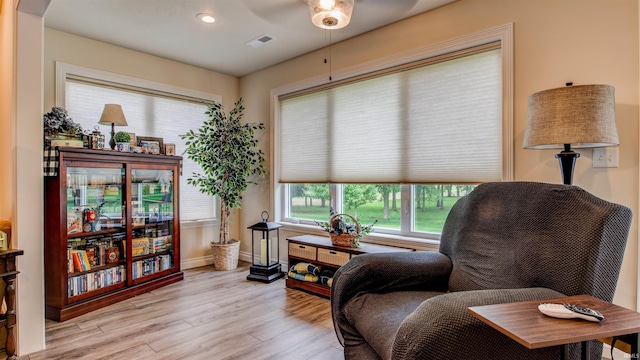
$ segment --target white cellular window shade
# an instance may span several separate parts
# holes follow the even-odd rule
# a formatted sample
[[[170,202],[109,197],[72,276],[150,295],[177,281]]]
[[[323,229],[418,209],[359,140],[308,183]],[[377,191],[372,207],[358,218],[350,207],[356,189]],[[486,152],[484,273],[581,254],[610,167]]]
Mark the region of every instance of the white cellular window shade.
[[[404,70],[343,83],[333,87],[282,97],[280,101],[280,183],[474,183],[503,180],[502,139],[502,57],[500,48],[447,59],[418,67],[408,65]]]
[[[102,86],[97,83],[67,79],[65,83],[66,107],[71,118],[82,125],[83,129],[92,131],[97,126],[106,137],[107,147],[110,136],[110,126],[97,125],[101,115],[105,104],[110,103],[121,104],[128,126],[124,127],[116,127],[115,131],[124,131],[134,133],[138,136],[147,136],[163,138],[163,142],[176,144],[176,151],[178,156],[185,148],[184,141],[180,139],[179,134],[184,134],[190,129],[198,128],[207,118],[206,112],[207,106],[199,99],[188,99],[183,96],[172,97],[168,94],[163,94],[159,92],[150,92],[137,91],[129,87]],[[215,218],[214,198],[199,192],[197,188],[186,183],[186,178],[191,176],[194,171],[201,171],[199,166],[184,156],[183,161],[183,174],[180,178],[180,221],[208,219]]]

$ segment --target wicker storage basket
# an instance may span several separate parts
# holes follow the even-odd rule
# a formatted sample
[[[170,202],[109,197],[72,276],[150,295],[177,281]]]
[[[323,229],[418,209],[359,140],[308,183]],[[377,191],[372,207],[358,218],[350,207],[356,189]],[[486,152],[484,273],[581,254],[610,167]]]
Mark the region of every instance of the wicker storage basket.
[[[346,216],[352,219],[356,227],[356,234],[336,234],[330,231],[330,237],[333,245],[337,246],[352,247],[357,247],[356,239],[360,236],[361,230],[359,222],[352,216],[348,214],[336,214],[331,217],[329,222],[333,228],[333,223],[335,219],[342,216]]]
[[[222,271],[237,269],[238,264],[240,241],[236,240],[231,240],[226,244],[214,243],[210,243],[213,253],[213,258],[214,266],[216,270],[224,270]]]

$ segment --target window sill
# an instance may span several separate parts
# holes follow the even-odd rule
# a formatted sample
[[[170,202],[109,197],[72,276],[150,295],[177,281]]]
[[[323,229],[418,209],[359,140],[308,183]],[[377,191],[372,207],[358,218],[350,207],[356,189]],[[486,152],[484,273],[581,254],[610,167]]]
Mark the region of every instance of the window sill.
[[[362,238],[361,242],[383,245],[415,249],[421,251],[439,251],[439,240],[425,239],[397,235],[373,233]],[[324,236],[328,236],[328,234],[317,226],[313,225],[299,224],[295,224],[288,222],[278,222],[283,226],[282,230],[297,233]]]
[[[220,220],[218,219],[203,219],[201,220],[192,220],[180,221],[180,224],[181,228],[185,229],[192,228],[197,228],[205,226],[219,226],[220,224]]]

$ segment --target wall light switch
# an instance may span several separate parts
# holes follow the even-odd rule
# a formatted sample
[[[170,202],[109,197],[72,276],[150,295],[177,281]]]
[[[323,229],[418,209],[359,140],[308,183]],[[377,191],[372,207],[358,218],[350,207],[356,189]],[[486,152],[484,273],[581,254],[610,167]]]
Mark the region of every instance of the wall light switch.
[[[605,148],[594,148],[592,154],[593,164],[593,168],[617,168],[619,165],[619,154],[618,147],[607,147]]]

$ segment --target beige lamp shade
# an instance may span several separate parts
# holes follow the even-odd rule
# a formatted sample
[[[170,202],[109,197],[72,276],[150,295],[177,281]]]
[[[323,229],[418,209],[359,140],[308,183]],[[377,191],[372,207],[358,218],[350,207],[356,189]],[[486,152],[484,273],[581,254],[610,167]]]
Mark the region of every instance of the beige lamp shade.
[[[117,104],[105,104],[104,110],[100,119],[99,124],[105,125],[126,126],[128,125],[123,112],[121,105]]]
[[[588,148],[614,146],[619,144],[615,118],[615,110],[614,87],[609,85],[576,85],[542,91],[531,95],[528,100],[528,115],[523,144],[523,148],[532,149],[542,149],[563,148],[565,144],[570,144],[574,148]]]

